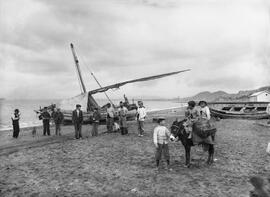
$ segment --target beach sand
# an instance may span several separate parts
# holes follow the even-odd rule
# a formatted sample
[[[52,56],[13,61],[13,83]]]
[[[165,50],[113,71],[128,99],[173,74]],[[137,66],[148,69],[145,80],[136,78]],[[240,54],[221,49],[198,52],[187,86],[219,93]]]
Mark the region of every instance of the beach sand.
[[[2,133],[0,141],[0,196],[101,196],[206,196],[247,196],[252,187],[249,181],[249,176],[258,175],[265,179],[269,177],[270,163],[270,157],[266,152],[267,144],[270,140],[270,128],[257,125],[256,121],[240,120],[223,120],[215,122],[218,131],[215,157],[215,162],[211,167],[205,164],[207,153],[203,152],[201,147],[193,147],[191,152],[192,160],[191,168],[184,168],[184,149],[181,143],[170,143],[171,164],[173,171],[162,170],[158,173],[155,169],[154,148],[152,140],[153,129],[155,125],[150,116],[145,125],[146,133],[144,137],[137,137],[137,122],[129,122],[129,135],[123,137],[118,133],[104,134],[105,126],[100,127],[101,134],[97,137],[84,138],[83,140],[74,140],[73,126],[64,126],[62,132],[65,136],[59,137],[41,137],[41,128],[38,128],[39,137],[31,137],[31,130],[22,132],[19,139],[11,139],[11,132]],[[167,124],[171,124],[179,114],[165,112]],[[91,126],[83,125],[83,135],[85,136]]]

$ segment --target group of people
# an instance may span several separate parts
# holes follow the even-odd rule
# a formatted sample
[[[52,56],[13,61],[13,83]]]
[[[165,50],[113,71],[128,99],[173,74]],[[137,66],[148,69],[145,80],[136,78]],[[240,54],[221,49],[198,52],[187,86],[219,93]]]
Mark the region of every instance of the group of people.
[[[115,118],[116,114],[118,115],[120,128],[121,134],[124,135],[128,134],[127,121],[128,110],[124,102],[121,101],[119,105],[119,107],[118,112],[116,112],[114,107],[109,103],[107,105],[107,131],[110,133],[114,131],[113,127],[118,124],[115,122]],[[138,101],[138,106],[137,110],[136,117],[138,124],[138,136],[142,137],[144,132],[144,123],[146,116],[146,110],[144,106],[142,101]]]
[[[166,168],[171,171],[171,168],[169,168],[170,164],[170,159],[169,148],[168,144],[170,140],[171,135],[170,131],[166,128],[165,123],[165,118],[160,116],[157,120],[158,125],[155,128],[153,134],[153,141],[156,148],[155,156],[157,169],[159,169],[160,163],[161,158],[163,153],[163,155],[165,160],[166,160],[167,164]],[[188,101],[188,106],[185,112],[185,124],[184,122],[185,131],[189,134],[188,138],[192,139],[193,135],[193,124],[197,121],[201,119],[209,121],[211,117],[210,115],[210,111],[206,101],[200,101],[196,107],[196,101]]]
[[[128,134],[128,127],[127,122],[128,114],[128,110],[126,106],[125,107],[126,103],[121,101],[119,104],[119,108],[116,110],[114,106],[110,103],[109,102],[106,106],[106,121],[107,133],[110,133],[115,132],[119,129],[122,135],[124,135]],[[81,105],[77,104],[75,109],[72,114],[72,121],[74,125],[75,129],[75,138],[78,139],[82,138],[81,128],[83,123],[83,114],[81,109]],[[136,114],[136,118],[138,123],[138,136],[142,137],[144,133],[144,123],[146,116],[146,110],[144,106],[142,101],[138,101],[138,106]],[[91,135],[93,136],[97,136],[98,134],[98,129],[101,119],[100,109],[96,107],[95,107],[92,115],[89,120],[92,124],[92,128]],[[116,121],[116,117],[118,117],[118,121]]]
[[[109,133],[111,133],[118,129],[113,128],[118,125],[122,135],[128,134],[128,126],[127,124],[128,110],[126,106],[128,104],[125,99],[125,102],[119,102],[119,108],[116,110],[114,106],[110,103],[107,104],[106,109],[107,117],[106,115],[107,131]],[[44,107],[42,111],[39,116],[39,118],[43,123],[43,135],[46,136],[46,135],[51,136],[50,125],[51,120],[53,120],[55,127],[55,135],[61,136],[61,126],[64,120],[64,116],[60,108],[53,108],[52,114],[48,111],[48,107]],[[76,108],[72,113],[72,123],[74,124],[75,132],[75,139],[82,139],[82,131],[81,133],[82,125],[84,120],[83,115],[80,104],[76,104]],[[138,135],[143,137],[144,129],[144,122],[146,115],[146,111],[142,101],[138,101],[138,106],[136,116],[138,123]],[[100,123],[101,117],[100,109],[97,107],[95,107],[89,121],[92,125],[91,136],[98,136],[98,128]],[[20,117],[20,113],[18,109],[14,109],[14,113],[11,118],[13,126],[13,137],[18,138],[20,130],[19,123]],[[116,121],[116,117],[118,117],[118,121]]]
[[[161,117],[157,119],[158,124],[154,130],[153,135],[153,139],[156,150],[155,155],[157,168],[159,168],[162,153],[167,163],[167,168],[169,169],[170,162],[169,147],[168,145],[171,134],[169,130],[165,126],[165,118]],[[188,106],[185,112],[185,120],[186,120],[184,124],[186,132],[190,134],[188,138],[192,138],[193,134],[193,124],[200,119],[210,120],[211,117],[209,108],[207,105],[206,101],[200,101],[197,107],[195,101],[189,101]],[[108,103],[106,111],[107,115],[106,119],[107,123],[107,132],[109,133],[114,132],[113,128],[115,123],[115,117],[118,116],[121,134],[124,135],[128,134],[128,128],[127,121],[128,109],[121,100],[119,107],[117,112],[114,107],[111,103]],[[51,115],[49,112],[46,106],[40,116],[43,121],[43,135],[50,135],[50,121],[52,117],[55,124],[55,135],[61,135],[61,125],[63,121],[63,114],[59,108],[53,111]],[[83,118],[83,113],[81,109],[81,105],[77,104],[75,109],[72,113],[72,121],[74,125],[75,131],[75,139],[82,139],[82,134],[81,130],[84,119]],[[138,125],[138,136],[142,137],[144,133],[144,123],[147,113],[142,101],[138,101],[138,106],[136,116],[137,121]],[[91,133],[93,137],[98,135],[98,129],[100,122],[101,118],[101,114],[99,108],[95,107],[90,121],[92,124],[92,129]],[[20,130],[19,126],[20,112],[16,108],[12,117],[13,129],[13,137],[17,138]]]
[[[54,108],[52,113],[50,114],[47,107],[45,107],[43,111],[40,115],[39,118],[42,119],[43,125],[43,135],[46,136],[46,135],[50,136],[50,122],[52,118],[55,124],[55,135],[61,136],[61,124],[63,123],[64,117],[63,113],[62,113],[60,108],[54,109],[56,108]]]
[[[50,136],[51,135],[50,130],[50,122],[52,118],[55,124],[55,135],[61,135],[61,125],[64,119],[63,113],[61,112],[60,108],[54,109],[51,115],[49,112],[47,107],[45,107],[39,117],[42,120],[43,124],[43,133],[44,137],[46,135]],[[19,109],[15,109],[14,112],[11,117],[13,128],[13,138],[17,138],[19,137],[20,127],[19,125],[20,115]]]

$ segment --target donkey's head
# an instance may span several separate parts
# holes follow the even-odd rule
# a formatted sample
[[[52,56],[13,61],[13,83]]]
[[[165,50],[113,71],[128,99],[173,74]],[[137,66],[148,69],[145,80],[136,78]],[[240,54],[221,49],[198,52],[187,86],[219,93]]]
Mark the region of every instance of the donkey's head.
[[[171,133],[174,138],[176,138],[181,139],[183,136],[185,132],[185,129],[183,123],[186,121],[184,120],[175,120],[172,124],[171,129]]]

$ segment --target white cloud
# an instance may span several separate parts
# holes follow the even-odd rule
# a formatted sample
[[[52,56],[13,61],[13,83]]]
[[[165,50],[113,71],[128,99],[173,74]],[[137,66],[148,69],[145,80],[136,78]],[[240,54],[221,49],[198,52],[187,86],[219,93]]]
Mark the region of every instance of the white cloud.
[[[198,91],[222,89],[231,92],[241,89],[250,89],[269,84],[269,50],[270,38],[269,5],[268,1],[242,0],[222,0],[218,1],[212,0],[201,1],[197,0],[165,1],[150,0],[146,1],[126,1],[120,0],[100,1],[96,0],[90,1],[42,1],[18,0],[6,1],[0,0],[1,6],[1,19],[0,23],[1,31],[0,43],[4,51],[0,56],[0,69],[4,67],[1,71],[1,90],[0,97],[40,97],[49,98],[53,97],[62,98],[75,94],[79,91],[72,57],[69,47],[69,42],[74,42],[80,60],[83,73],[88,89],[98,88],[84,65],[90,66],[95,72],[101,83],[105,85],[124,80],[188,68],[192,68],[192,72],[150,83],[129,85],[121,90],[132,96],[147,95],[159,96],[161,91],[167,98],[180,95],[187,96]],[[237,80],[236,84],[232,87],[232,81]],[[117,97],[117,93],[110,92],[113,96]]]

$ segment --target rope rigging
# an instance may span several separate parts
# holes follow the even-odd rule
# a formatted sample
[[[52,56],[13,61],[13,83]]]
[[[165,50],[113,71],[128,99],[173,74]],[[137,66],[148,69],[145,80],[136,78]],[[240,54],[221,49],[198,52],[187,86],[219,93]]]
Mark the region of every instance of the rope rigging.
[[[83,57],[81,57],[84,67],[86,67],[86,68],[94,79],[100,88],[102,88],[102,86],[97,79],[94,74],[93,71],[92,72],[86,63]],[[112,101],[109,97],[107,93],[105,91],[104,93],[109,102],[114,106],[113,102]]]

